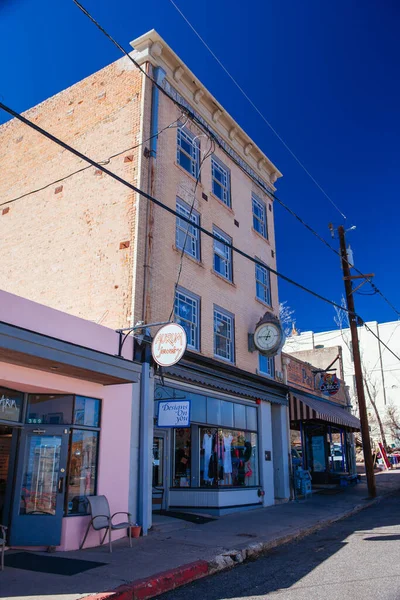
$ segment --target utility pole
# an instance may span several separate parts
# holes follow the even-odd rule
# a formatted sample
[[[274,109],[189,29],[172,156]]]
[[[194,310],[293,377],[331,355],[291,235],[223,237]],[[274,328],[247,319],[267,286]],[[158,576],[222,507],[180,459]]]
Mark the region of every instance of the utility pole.
[[[344,277],[345,290],[348,312],[352,342],[352,346],[355,374],[361,429],[364,460],[369,495],[373,498],[376,496],[376,487],[370,438],[368,420],[364,390],[362,369],[357,326],[358,326],[357,317],[355,313],[352,279],[358,279],[362,276],[351,276],[350,267],[348,261],[345,238],[345,231],[343,226],[338,226],[338,232],[339,238],[343,273]]]

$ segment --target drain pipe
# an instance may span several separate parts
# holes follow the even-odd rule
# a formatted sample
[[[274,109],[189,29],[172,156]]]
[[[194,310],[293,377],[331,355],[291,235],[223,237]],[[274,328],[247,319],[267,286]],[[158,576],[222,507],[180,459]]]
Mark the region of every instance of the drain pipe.
[[[145,248],[144,265],[143,295],[142,304],[142,320],[145,324],[151,319],[150,310],[150,296],[149,292],[150,282],[150,267],[152,255],[153,241],[153,231],[154,219],[153,215],[154,207],[153,203],[147,201],[146,214]],[[152,91],[150,126],[150,145],[147,190],[150,195],[154,195],[155,175],[155,160],[157,156],[157,151],[158,137],[156,134],[158,130],[159,112],[159,90],[157,86],[153,84]],[[153,78],[157,85],[161,85],[167,73],[160,67],[156,67],[153,71]]]

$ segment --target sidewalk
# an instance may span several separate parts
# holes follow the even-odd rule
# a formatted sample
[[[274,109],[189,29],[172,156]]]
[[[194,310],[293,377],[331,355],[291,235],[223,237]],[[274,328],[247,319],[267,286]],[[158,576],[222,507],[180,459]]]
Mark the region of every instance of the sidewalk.
[[[378,493],[378,498],[373,501],[368,499],[365,478],[358,485],[332,493],[318,493],[305,502],[294,502],[277,505],[272,507],[228,515],[202,525],[165,517],[157,517],[154,529],[147,537],[133,540],[133,549],[129,548],[126,540],[115,542],[111,556],[105,547],[76,552],[58,553],[50,556],[107,563],[103,566],[71,576],[49,574],[7,567],[0,575],[0,597],[15,600],[73,600],[89,596],[93,599],[128,600],[144,600],[208,574],[231,567],[247,558],[253,558],[273,547],[309,533],[334,521],[353,514],[374,503],[379,502],[384,495],[400,490],[400,470],[378,473],[376,477]],[[118,588],[118,593],[103,593]]]

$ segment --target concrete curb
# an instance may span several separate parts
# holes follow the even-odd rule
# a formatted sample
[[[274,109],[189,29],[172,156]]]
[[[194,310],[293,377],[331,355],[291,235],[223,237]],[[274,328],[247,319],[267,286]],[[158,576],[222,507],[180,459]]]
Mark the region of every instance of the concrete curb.
[[[84,597],[84,600],[149,600],[162,594],[192,582],[203,577],[230,569],[246,560],[254,560],[271,550],[275,548],[293,541],[301,539],[334,523],[359,513],[363,510],[379,503],[387,496],[398,490],[391,491],[374,499],[362,503],[329,519],[321,521],[307,528],[294,530],[288,535],[282,536],[271,541],[265,542],[252,543],[242,550],[234,549],[221,553],[208,561],[200,560],[123,585],[111,591],[99,593]]]

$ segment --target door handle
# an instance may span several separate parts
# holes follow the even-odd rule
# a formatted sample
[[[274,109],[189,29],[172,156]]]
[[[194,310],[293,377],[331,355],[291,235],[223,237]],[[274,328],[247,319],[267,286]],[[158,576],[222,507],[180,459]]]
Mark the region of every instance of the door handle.
[[[60,477],[58,481],[58,493],[63,493],[64,489],[64,477]]]

